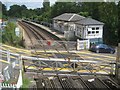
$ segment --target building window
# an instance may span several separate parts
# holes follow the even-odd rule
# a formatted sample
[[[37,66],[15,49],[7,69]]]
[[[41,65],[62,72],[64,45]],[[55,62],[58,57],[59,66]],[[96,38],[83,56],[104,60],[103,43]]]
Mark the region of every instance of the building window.
[[[96,31],[96,33],[99,33],[99,31]]]
[[[87,29],[87,34],[90,35],[96,35],[94,34],[98,35],[100,33],[99,29],[101,28],[99,27],[92,27]]]
[[[99,27],[96,27],[96,30],[99,30]]]
[[[96,31],[92,31],[92,34],[96,33],[94,32]]]
[[[94,26],[92,29],[93,30],[95,30]]]
[[[88,34],[91,34],[91,31],[88,31]]]

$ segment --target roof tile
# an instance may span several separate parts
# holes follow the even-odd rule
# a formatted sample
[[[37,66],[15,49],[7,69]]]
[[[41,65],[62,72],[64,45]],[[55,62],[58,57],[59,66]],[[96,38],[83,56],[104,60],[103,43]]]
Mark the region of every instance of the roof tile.
[[[76,24],[89,25],[104,25],[104,23],[91,18],[85,18],[79,21],[75,22]]]
[[[86,18],[77,14],[71,13],[65,13],[63,14],[58,16],[52,19],[57,20],[70,21],[78,21],[84,18]]]

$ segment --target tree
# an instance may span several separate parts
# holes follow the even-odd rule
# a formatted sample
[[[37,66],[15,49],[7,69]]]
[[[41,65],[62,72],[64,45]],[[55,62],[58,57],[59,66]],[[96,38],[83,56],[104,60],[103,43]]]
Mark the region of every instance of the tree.
[[[119,44],[120,42],[120,0],[118,3],[118,27],[117,25],[118,31],[117,30],[118,40]]]
[[[86,2],[82,2],[81,5],[81,10],[80,14],[82,11],[83,16],[85,13],[85,16],[89,16],[97,20],[99,20],[99,6],[100,2],[88,2],[90,3]]]
[[[20,9],[21,7],[21,12],[22,18],[27,16],[28,12],[27,14],[27,7],[25,5],[21,5]]]
[[[16,26],[14,25],[16,24],[12,23],[9,22],[5,28],[5,32],[4,30],[2,37],[3,41],[3,43],[8,43],[12,45],[13,45],[13,42],[15,38],[15,31],[14,31]]]
[[[21,5],[21,10],[27,10],[27,7],[25,5]]]
[[[56,2],[52,7],[51,14],[52,16],[51,17],[53,18],[61,14],[66,13],[76,13],[77,11],[76,7],[76,3],[74,2]]]
[[[7,9],[5,5],[3,3],[2,6],[2,14],[6,16],[7,16]]]
[[[7,14],[7,9],[5,5],[4,4],[3,5],[1,1],[0,4],[0,18],[6,19],[7,17],[6,18]]]
[[[9,16],[12,17],[20,18],[28,16],[32,11],[30,13],[25,5],[23,5],[19,6],[21,5],[13,5],[11,6],[10,7],[10,8],[8,12],[9,12]]]
[[[0,2],[0,18],[2,18],[2,2]]]
[[[43,10],[43,8],[36,8],[38,9],[34,9],[36,15],[38,16],[42,14]]]
[[[46,12],[50,10],[50,4],[49,0],[44,0],[43,5],[43,11]]]
[[[104,3],[101,3],[99,7],[100,21],[104,22],[105,23],[104,28],[104,35],[103,33],[104,42],[108,44],[116,45],[117,43],[117,37],[116,30],[117,32],[117,27],[118,21],[117,23],[118,19],[118,16],[117,7],[115,3],[113,2],[108,2]]]
[[[22,45],[21,41],[22,39],[23,38],[16,36],[15,32],[16,24],[12,22],[8,22],[7,26],[5,28],[4,32],[2,34],[2,42],[6,44],[8,44],[14,46],[21,46],[19,45],[23,46]]]
[[[10,5],[9,14],[10,17],[14,17],[21,18],[22,16],[21,11],[21,7],[18,5],[12,5],[11,7]]]

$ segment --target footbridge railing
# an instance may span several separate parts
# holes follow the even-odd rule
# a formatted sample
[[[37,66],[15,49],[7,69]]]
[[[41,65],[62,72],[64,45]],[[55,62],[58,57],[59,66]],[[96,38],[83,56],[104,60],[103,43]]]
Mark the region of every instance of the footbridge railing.
[[[107,62],[103,61],[87,60],[75,60],[68,58],[61,59],[59,58],[41,58],[26,56],[15,53],[11,53],[7,51],[4,51],[0,50],[0,52],[2,52],[6,53],[9,59],[6,60],[10,60],[10,56],[14,56],[18,57],[18,61],[20,62],[19,66],[24,70],[27,72],[38,72],[45,73],[47,72],[64,73],[62,72],[67,73],[72,73],[72,72],[84,74],[105,74],[110,75],[108,74],[114,75],[115,73],[115,64],[116,66],[115,62]]]

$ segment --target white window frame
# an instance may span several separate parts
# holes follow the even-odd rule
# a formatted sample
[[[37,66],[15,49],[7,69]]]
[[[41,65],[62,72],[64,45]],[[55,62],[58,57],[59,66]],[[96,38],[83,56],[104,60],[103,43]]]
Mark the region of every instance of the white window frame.
[[[93,35],[97,35],[100,34],[100,27],[88,27],[87,30],[87,35],[91,35],[89,36]],[[93,28],[94,28],[94,29],[93,30]],[[97,30],[97,28],[98,28],[98,29]],[[89,32],[89,33],[88,34],[88,32]]]

